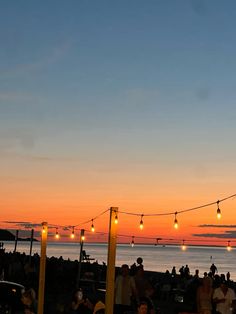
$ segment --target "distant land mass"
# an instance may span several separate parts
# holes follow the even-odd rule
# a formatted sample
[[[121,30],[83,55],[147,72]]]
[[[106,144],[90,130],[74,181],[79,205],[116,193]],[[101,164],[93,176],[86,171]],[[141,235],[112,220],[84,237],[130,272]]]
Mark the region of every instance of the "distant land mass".
[[[0,241],[15,241],[15,235],[13,235],[10,231],[6,230],[0,229]],[[30,241],[30,238],[19,238],[18,236],[18,241]],[[33,241],[38,241],[37,239],[33,239]]]

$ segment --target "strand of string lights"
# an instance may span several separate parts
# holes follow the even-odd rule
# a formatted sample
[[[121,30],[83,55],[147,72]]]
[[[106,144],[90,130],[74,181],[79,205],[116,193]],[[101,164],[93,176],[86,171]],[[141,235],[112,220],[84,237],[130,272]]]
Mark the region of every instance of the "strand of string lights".
[[[124,214],[128,215],[139,216],[141,217],[140,224],[140,229],[143,229],[143,217],[148,217],[163,216],[174,215],[175,217],[175,222],[177,225],[177,214],[181,214],[186,212],[193,211],[207,207],[217,204],[217,215],[219,219],[221,215],[221,211],[219,207],[219,204],[229,199],[236,197],[236,193],[231,195],[226,197],[209,203],[186,209],[180,210],[176,210],[171,212],[159,213],[146,214],[142,213],[138,213],[123,211],[119,211],[119,214]],[[49,224],[48,226],[52,228],[60,228],[69,229],[84,225],[91,222],[94,228],[94,221],[109,211],[109,209],[105,209],[107,210],[103,211],[96,216],[92,218],[78,224],[74,225],[67,225]],[[116,223],[118,223],[118,216],[116,213]]]
[[[152,243],[146,241],[144,242],[139,241],[136,244],[147,245],[149,245],[154,244],[155,246],[160,245],[181,245],[182,250],[186,250],[187,246],[191,246],[195,245],[190,243],[202,243],[206,244],[206,240],[196,239],[187,239],[175,238],[155,237],[145,236],[135,235],[121,234],[117,234],[117,238],[124,238],[131,239],[131,241],[126,241],[134,248],[135,244],[135,239],[152,241]],[[226,242],[226,246],[228,251],[231,251],[232,247],[232,243],[236,243],[236,240],[229,240],[225,239],[215,240],[212,239],[207,241],[210,244],[222,244],[224,243],[224,247]],[[108,232],[96,231],[95,234],[103,235],[104,236],[108,236]],[[91,233],[91,231],[90,230],[82,229],[87,233]]]
[[[142,217],[147,216],[151,217],[158,216],[165,216],[179,214],[191,211],[193,211],[204,208],[204,207],[208,207],[216,204],[219,205],[219,203],[223,202],[231,198],[232,198],[236,197],[236,194],[232,194],[234,195],[231,195],[222,199],[212,202],[202,205],[186,209],[180,210],[176,210],[171,212],[161,213],[146,214],[140,213],[136,213],[123,211],[119,211],[119,214],[124,214],[129,215],[140,216]]]
[[[190,208],[177,211],[162,213],[155,213],[151,214],[137,213],[123,211],[119,211],[119,214],[124,214],[128,215],[139,216],[141,217],[139,228],[143,231],[144,223],[143,219],[145,216],[148,217],[161,216],[174,215],[174,226],[177,230],[178,226],[177,214],[180,214],[185,213],[190,211],[194,211],[200,209],[211,206],[216,204],[217,206],[217,217],[220,218],[221,216],[221,211],[219,207],[219,204],[229,199],[232,199],[236,197],[236,193],[231,195],[213,202],[208,203],[198,206]],[[109,211],[109,209],[105,209],[107,210],[103,211],[91,219],[89,219],[85,221],[75,225],[63,225],[65,226],[54,224],[48,224],[48,228],[54,228],[56,231],[57,238],[59,238],[59,233],[58,229],[61,228],[65,230],[71,230],[71,238],[75,238],[75,230],[80,230],[80,229],[76,227],[91,223],[91,231],[95,233],[95,230],[94,221],[101,217],[102,216]],[[118,214],[116,211],[115,221],[116,225],[118,222]],[[14,223],[9,221],[8,221],[8,223]],[[38,223],[36,224],[31,224],[34,225],[38,225]]]
[[[128,242],[132,245],[130,246],[135,247],[135,239],[143,240],[147,240],[144,242],[140,242],[142,241],[137,242],[136,244],[145,244],[147,245],[154,244],[155,246],[160,245],[178,245],[183,244],[181,246],[182,250],[186,250],[187,246],[191,246],[191,243],[198,242],[196,243],[201,243],[206,242],[206,240],[198,239],[187,239],[173,238],[142,236],[138,235],[122,234],[117,234],[117,238],[124,238],[131,239],[131,243],[129,240]],[[236,240],[230,239],[232,240],[227,240],[227,238],[223,239],[214,240],[212,239],[207,241],[209,245],[210,244],[214,244],[215,243],[222,244],[227,242],[227,246],[226,246],[228,251],[231,251],[232,247],[232,243],[236,243]],[[97,235],[108,236],[108,232],[99,231],[93,232],[91,230],[85,229],[76,229],[82,231],[83,231],[83,235],[81,236],[81,240],[85,242],[85,232],[93,235]],[[54,235],[52,233],[47,235],[50,237],[54,237],[58,240],[60,236],[58,232],[58,228],[56,228],[56,231]],[[75,238],[75,234],[74,236],[69,236],[73,239]],[[41,232],[44,232],[44,228],[42,228]],[[17,231],[23,231],[23,229],[21,229]],[[74,230],[73,228],[72,234],[74,234]],[[154,241],[151,243],[146,241]]]
[[[71,230],[71,234],[70,236],[73,240],[75,237],[75,231],[82,230],[76,227],[84,225],[90,223],[91,223],[91,231],[94,232],[95,232],[94,221],[101,217],[102,216],[110,210],[108,209],[106,209],[91,219],[85,221],[75,225],[63,225],[49,224],[48,227],[50,229],[56,229],[56,238],[59,238],[60,236],[58,230],[60,228],[66,230]]]
[[[217,218],[220,219],[221,217],[221,210],[219,206],[220,203],[225,201],[229,199],[232,199],[236,197],[236,194],[232,194],[232,195],[226,197],[212,202],[201,205],[194,207],[181,210],[176,210],[171,212],[161,213],[146,214],[140,213],[136,213],[124,211],[119,211],[119,214],[123,214],[135,216],[139,216],[141,217],[140,224],[139,226],[142,231],[144,226],[143,217],[167,216],[174,215],[174,228],[177,229],[178,229],[178,221],[177,216],[178,214],[182,214],[187,212],[194,211],[207,207],[214,205],[217,205]]]

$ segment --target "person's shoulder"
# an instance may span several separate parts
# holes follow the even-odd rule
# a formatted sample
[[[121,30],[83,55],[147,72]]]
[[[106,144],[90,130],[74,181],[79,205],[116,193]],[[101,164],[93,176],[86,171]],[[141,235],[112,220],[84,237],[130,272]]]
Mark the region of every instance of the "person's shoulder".
[[[221,289],[218,287],[214,289],[213,290],[213,295],[220,293]]]
[[[236,297],[235,291],[231,288],[228,288],[228,291],[233,295]]]

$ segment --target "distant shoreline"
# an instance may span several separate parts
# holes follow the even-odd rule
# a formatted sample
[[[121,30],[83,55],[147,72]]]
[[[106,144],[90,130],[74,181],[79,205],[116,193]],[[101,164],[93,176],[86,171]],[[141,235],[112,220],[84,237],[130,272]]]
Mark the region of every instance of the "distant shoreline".
[[[164,247],[162,248],[169,247],[181,247],[181,243],[160,244],[144,243],[135,243],[135,246],[141,246],[160,247]],[[187,248],[191,247],[204,248],[224,248],[227,246],[225,245],[212,245],[194,244],[185,244]],[[71,241],[71,240],[59,242],[56,240],[50,240],[49,238],[48,243],[59,244],[65,244],[74,243],[72,244],[78,243],[79,245],[79,242]],[[108,242],[86,242],[85,245],[108,245]],[[25,242],[30,242],[31,240],[30,238],[18,238],[18,242],[22,241]],[[14,239],[4,239],[4,240],[0,238],[0,241],[14,242],[16,240]],[[117,245],[131,246],[129,242],[125,243],[121,242],[123,243],[118,242]],[[33,240],[35,242],[39,242],[41,241],[35,238]],[[232,248],[233,249],[234,249],[233,245]]]

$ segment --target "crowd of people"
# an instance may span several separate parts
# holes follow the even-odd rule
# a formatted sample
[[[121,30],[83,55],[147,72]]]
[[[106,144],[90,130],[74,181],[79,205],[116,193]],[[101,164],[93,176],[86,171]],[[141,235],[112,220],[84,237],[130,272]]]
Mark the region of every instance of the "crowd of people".
[[[185,301],[192,302],[191,313],[206,314],[229,314],[236,313],[235,308],[236,297],[235,294],[235,284],[230,278],[229,272],[225,275],[218,275],[217,268],[213,263],[210,267],[209,272],[200,277],[198,268],[192,276],[188,265],[180,267],[178,274],[175,265],[170,272],[162,273],[148,272],[144,270],[143,260],[140,256],[132,266],[125,264],[116,269],[114,304],[114,314],[156,314],[163,313],[163,302],[167,305],[175,301],[175,294],[179,291],[184,291]],[[79,289],[77,287],[78,261],[62,260],[64,259],[52,257],[47,259],[46,272],[45,313],[68,314],[100,314],[105,313],[105,289],[97,289],[97,283],[105,283],[106,271],[106,264],[100,265],[96,262],[90,263],[83,263],[82,268],[82,278]],[[37,296],[40,257],[36,254],[31,257],[16,252],[12,253],[0,252],[0,269],[1,279],[16,282],[21,284],[26,288],[22,295],[22,313],[27,314],[37,314]],[[181,313],[181,310],[177,307],[175,313]],[[104,292],[98,293],[99,290]]]

